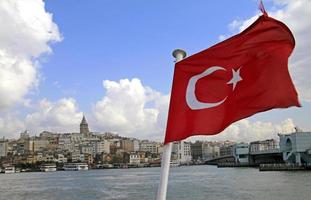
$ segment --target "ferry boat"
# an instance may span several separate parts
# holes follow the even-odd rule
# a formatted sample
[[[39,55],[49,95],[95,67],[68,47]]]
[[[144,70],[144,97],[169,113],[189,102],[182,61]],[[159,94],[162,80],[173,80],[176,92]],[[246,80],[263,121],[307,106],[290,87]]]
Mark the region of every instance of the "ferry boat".
[[[101,166],[105,169],[109,169],[113,168],[113,165],[111,164],[104,164]]]
[[[13,166],[6,166],[4,170],[4,173],[10,174],[11,173],[15,173],[15,167]]]
[[[57,171],[57,168],[55,164],[44,164],[46,165],[42,165],[40,168],[41,171],[46,172],[52,172]]]
[[[64,164],[64,167],[63,167],[65,171],[81,171],[88,170],[88,164],[84,163],[68,163]]]

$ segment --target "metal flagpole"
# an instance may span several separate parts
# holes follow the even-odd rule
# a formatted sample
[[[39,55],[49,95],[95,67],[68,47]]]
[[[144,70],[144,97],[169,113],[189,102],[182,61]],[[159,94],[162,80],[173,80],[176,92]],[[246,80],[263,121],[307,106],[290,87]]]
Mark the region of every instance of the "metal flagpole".
[[[158,188],[156,200],[166,200],[167,186],[168,182],[169,170],[170,166],[170,162],[172,147],[173,142],[170,142],[165,145],[164,146],[162,157],[161,165],[161,169],[160,182]],[[184,58],[186,57],[186,52],[180,49],[177,49],[173,51],[172,55],[174,56],[175,60],[175,62],[179,62],[180,61]]]

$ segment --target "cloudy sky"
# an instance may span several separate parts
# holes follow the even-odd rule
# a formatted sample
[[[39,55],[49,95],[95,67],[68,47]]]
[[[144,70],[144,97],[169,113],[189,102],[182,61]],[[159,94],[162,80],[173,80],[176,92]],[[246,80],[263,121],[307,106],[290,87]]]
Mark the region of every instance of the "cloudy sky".
[[[103,132],[112,131],[124,136],[163,140],[173,71],[174,59],[171,55],[172,49],[183,48],[190,55],[200,51],[243,30],[259,16],[258,1],[254,0],[218,1],[167,1],[163,0],[153,1],[136,0],[126,1],[113,1],[91,0],[86,1],[68,0],[64,1],[56,0],[0,0],[0,137],[14,138],[22,131],[28,128],[33,136],[44,130],[60,132],[78,131],[83,112],[86,116],[91,130]],[[286,23],[292,31],[296,39],[296,47],[290,59],[290,72],[299,94],[303,108],[279,109],[259,114],[247,119],[242,120],[232,125],[219,135],[203,138],[210,140],[223,140],[250,141],[260,139],[276,138],[276,133],[284,133],[292,131],[295,125],[305,130],[311,130],[310,116],[311,110],[311,73],[309,67],[311,63],[311,41],[309,37],[311,33],[311,0],[264,0],[266,9],[270,15]]]

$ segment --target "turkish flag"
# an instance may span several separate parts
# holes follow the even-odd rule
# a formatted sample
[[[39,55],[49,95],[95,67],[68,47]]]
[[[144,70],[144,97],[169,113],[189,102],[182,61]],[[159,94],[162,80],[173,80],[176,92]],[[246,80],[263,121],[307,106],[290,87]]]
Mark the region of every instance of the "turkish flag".
[[[176,63],[175,67],[167,125],[165,143],[181,140],[194,135],[209,135],[218,134],[232,123],[239,120],[250,116],[256,113],[266,111],[275,108],[286,108],[292,106],[300,107],[298,96],[288,71],[288,59],[295,45],[294,37],[288,27],[283,23],[265,15],[262,15],[251,25],[245,30],[239,34],[232,37],[205,50]]]

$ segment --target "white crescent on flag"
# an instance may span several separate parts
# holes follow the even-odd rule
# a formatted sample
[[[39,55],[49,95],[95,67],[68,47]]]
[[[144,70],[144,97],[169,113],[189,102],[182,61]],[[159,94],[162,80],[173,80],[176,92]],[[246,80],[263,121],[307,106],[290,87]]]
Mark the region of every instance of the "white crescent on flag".
[[[214,66],[209,68],[203,72],[190,78],[190,79],[187,86],[186,93],[186,101],[188,105],[192,110],[196,110],[210,108],[215,107],[225,102],[228,96],[227,96],[223,99],[220,101],[213,103],[208,103],[199,101],[196,96],[195,93],[196,84],[198,80],[209,75],[214,72],[218,70],[222,70],[226,71],[226,69],[222,67],[218,66]],[[232,79],[226,84],[233,84],[233,90],[234,90],[238,82],[242,80],[241,76],[240,75],[240,67],[236,72],[233,68],[232,71]]]

